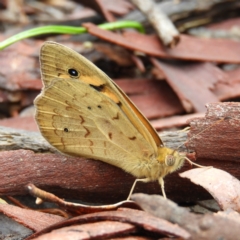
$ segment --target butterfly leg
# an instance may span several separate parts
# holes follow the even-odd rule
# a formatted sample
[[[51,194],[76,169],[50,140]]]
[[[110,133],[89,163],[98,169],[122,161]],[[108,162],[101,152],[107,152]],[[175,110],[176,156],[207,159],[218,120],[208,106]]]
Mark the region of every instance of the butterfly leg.
[[[167,199],[164,186],[164,181],[162,177],[161,176],[158,180],[161,187],[163,197],[166,199]]]
[[[137,182],[142,182],[146,183],[152,181],[148,178],[143,178],[145,179],[136,179],[133,184],[129,194],[127,200],[130,200],[132,194]]]

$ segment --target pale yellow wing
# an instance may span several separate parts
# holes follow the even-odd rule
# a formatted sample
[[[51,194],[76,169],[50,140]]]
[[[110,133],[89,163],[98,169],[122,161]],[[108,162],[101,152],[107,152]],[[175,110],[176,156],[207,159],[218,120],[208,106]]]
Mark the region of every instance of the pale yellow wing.
[[[74,155],[101,160],[121,168],[129,172],[138,177],[144,177],[137,169],[148,162],[148,160],[154,158],[154,149],[137,130],[119,106],[111,99],[92,87],[85,83],[75,79],[66,79],[56,78],[48,86],[35,100],[35,104],[37,109],[36,118],[42,135],[55,147],[60,151],[66,154]]]
[[[157,147],[161,146],[162,142],[154,128],[153,128],[149,122],[141,113],[131,101],[123,92],[121,89],[118,88],[110,78],[93,64],[85,58],[71,49],[59,44],[52,42],[46,42],[43,46],[41,50],[40,58],[42,74],[42,78],[44,82],[45,87],[47,87],[51,84],[52,80],[57,78],[60,79],[64,78],[66,79],[73,78],[73,77],[69,75],[69,70],[76,70],[79,74],[73,79],[77,79],[82,82],[83,82],[89,86],[93,87],[100,93],[104,95],[109,98],[118,105],[131,123],[135,128],[152,147],[156,155],[158,151]]]

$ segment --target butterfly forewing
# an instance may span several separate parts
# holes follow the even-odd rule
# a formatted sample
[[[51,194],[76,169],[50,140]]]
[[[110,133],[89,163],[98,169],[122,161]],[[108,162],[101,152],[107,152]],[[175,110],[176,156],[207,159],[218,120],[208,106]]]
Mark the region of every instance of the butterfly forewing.
[[[90,85],[96,87],[102,95],[104,95],[109,98],[113,101],[118,104],[118,108],[120,107],[129,120],[136,129],[146,140],[154,149],[154,153],[157,154],[157,147],[163,144],[158,135],[148,121],[140,112],[127,96],[117,87],[107,75],[100,70],[93,64],[85,58],[71,49],[56,43],[50,42],[46,42],[43,46],[41,50],[41,55],[40,59],[41,63],[42,77],[45,87],[47,87],[51,84],[53,79],[57,80],[63,79],[67,79],[71,80],[68,73],[68,69],[75,69],[79,72],[79,76],[76,79],[87,84],[88,88]]]

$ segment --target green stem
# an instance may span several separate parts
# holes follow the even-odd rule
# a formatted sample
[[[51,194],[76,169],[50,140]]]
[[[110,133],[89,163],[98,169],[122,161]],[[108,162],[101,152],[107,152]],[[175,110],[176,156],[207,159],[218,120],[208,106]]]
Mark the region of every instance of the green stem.
[[[37,36],[44,34],[78,34],[87,33],[87,29],[83,27],[60,26],[56,25],[51,25],[49,26],[45,26],[32,29],[28,30],[25,31],[15,35],[1,42],[0,43],[0,50],[1,50],[14,43],[21,40],[32,37]],[[100,24],[98,27],[105,30],[113,30],[127,28],[134,28],[138,30],[139,32],[144,33],[144,29],[142,25],[140,23],[133,21],[121,21],[117,22]]]

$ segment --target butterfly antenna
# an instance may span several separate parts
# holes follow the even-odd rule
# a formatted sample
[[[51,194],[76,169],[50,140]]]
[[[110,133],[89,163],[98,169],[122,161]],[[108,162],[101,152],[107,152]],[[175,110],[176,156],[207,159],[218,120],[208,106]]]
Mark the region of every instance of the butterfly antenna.
[[[222,118],[218,120],[214,123],[207,127],[206,128],[195,135],[193,136],[185,142],[179,145],[174,151],[175,152],[176,151],[187,142],[190,140],[194,139],[195,138],[201,134],[215,125],[220,123],[222,121],[228,118]],[[188,159],[188,161],[192,161],[190,160]]]
[[[206,166],[200,165],[196,163],[195,163],[185,156],[184,159],[187,160],[190,164],[191,165],[198,166],[196,167],[202,168],[206,168]]]

